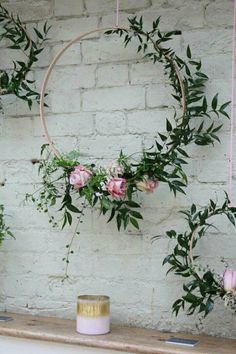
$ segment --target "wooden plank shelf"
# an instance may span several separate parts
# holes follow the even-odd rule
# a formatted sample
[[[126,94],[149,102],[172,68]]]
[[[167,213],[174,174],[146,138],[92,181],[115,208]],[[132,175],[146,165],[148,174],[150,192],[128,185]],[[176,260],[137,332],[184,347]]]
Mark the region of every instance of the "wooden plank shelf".
[[[147,329],[124,327],[112,327],[111,333],[99,336],[88,336],[78,334],[75,330],[75,321],[49,317],[40,317],[28,315],[9,313],[1,313],[0,315],[10,316],[13,317],[13,321],[5,322],[0,322],[0,335],[48,341],[60,343],[65,343],[82,346],[117,350],[125,352],[148,354],[188,354],[192,353],[207,354],[236,354],[236,340],[202,335],[194,335],[183,333],[170,333]],[[193,347],[179,346],[165,343],[165,340],[172,336],[199,340],[198,346]]]

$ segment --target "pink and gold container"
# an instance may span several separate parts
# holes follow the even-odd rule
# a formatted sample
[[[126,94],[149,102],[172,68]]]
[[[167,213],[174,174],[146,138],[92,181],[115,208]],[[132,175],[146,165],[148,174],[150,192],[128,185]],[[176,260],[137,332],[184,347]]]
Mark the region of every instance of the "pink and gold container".
[[[82,295],[78,297],[77,304],[77,332],[82,334],[95,335],[100,335],[108,333],[110,330],[110,299],[108,296],[96,295]]]

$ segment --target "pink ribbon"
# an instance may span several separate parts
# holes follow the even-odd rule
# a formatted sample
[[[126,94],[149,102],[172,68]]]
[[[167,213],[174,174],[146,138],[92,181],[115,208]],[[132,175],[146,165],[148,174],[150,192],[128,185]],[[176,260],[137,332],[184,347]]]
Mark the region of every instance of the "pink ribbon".
[[[120,26],[119,25],[119,0],[116,0],[116,27]]]
[[[228,190],[228,194],[230,201],[230,206],[233,206],[233,185],[232,187],[233,181],[233,154],[234,132],[234,113],[235,91],[235,82],[234,84],[235,76],[235,54],[236,30],[236,0],[234,0],[234,14],[233,23],[232,54],[232,74],[231,81],[232,79],[231,86],[231,104],[230,125],[230,137],[229,158],[229,163]]]

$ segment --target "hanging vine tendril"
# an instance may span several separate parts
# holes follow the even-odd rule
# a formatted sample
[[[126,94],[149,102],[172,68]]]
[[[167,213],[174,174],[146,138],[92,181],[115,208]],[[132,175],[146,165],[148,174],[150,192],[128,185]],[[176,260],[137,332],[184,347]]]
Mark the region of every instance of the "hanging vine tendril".
[[[40,98],[40,94],[34,90],[34,85],[35,81],[27,78],[28,74],[32,69],[34,63],[38,61],[38,57],[44,48],[43,46],[47,38],[50,27],[46,21],[41,32],[36,27],[34,30],[37,40],[35,42],[28,34],[25,24],[20,20],[19,16],[15,16],[0,4],[0,24],[1,28],[0,41],[4,39],[9,43],[7,48],[19,51],[25,56],[25,60],[13,60],[13,68],[10,70],[2,70],[0,66],[0,96],[12,94],[27,102],[30,109],[34,100],[39,102]],[[0,107],[2,110],[1,102],[0,100]]]

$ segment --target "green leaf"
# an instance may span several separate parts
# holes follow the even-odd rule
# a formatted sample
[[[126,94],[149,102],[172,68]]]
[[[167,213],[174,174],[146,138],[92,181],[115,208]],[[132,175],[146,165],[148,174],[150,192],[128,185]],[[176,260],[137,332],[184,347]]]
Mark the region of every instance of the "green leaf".
[[[189,292],[188,291],[187,295],[183,296],[183,299],[188,302],[190,303],[194,303],[198,300],[197,296],[196,296],[193,294]]]
[[[125,204],[130,207],[133,208],[140,208],[140,205],[137,203],[133,201],[125,201]]]
[[[122,222],[121,216],[119,213],[116,218],[117,222],[117,227],[119,231],[121,227],[121,220]]]
[[[108,223],[114,218],[115,214],[115,208],[112,208],[110,217],[109,218],[107,222]]]
[[[214,133],[220,130],[223,126],[223,124],[222,124],[218,126],[211,131]]]
[[[209,77],[205,74],[201,72],[196,72],[196,75],[201,78],[205,80],[209,79],[207,78]]]
[[[171,258],[171,255],[169,255],[165,257],[162,263],[162,265],[165,265],[167,262],[168,264]]]
[[[137,229],[139,229],[139,225],[137,220],[135,218],[131,217],[130,216],[130,221],[133,226]]]
[[[235,225],[235,218],[233,214],[229,212],[227,213],[226,214],[230,222],[234,225]]]
[[[168,119],[166,119],[166,128],[168,132],[172,131],[172,126]]]
[[[72,223],[72,215],[68,212],[66,212],[67,218],[69,225],[73,224]]]
[[[189,156],[184,150],[178,147],[177,150],[184,156],[188,158]]]
[[[44,37],[43,36],[36,28],[33,28],[35,32],[39,39],[40,38],[42,41]]]
[[[226,109],[224,108],[227,108],[231,103],[231,101],[227,101],[226,103],[222,104],[219,110],[221,111]]]
[[[75,213],[81,213],[81,212],[78,208],[71,204],[66,204],[66,208]]]
[[[164,135],[160,133],[157,134],[160,136],[160,137],[162,141],[166,141],[167,139],[168,138]]]
[[[211,105],[213,110],[215,111],[217,107],[218,101],[218,94],[216,94],[212,100],[212,104]]]
[[[107,198],[103,197],[101,200],[102,207],[108,210],[111,209],[112,205],[113,205],[111,201]]]
[[[202,106],[203,112],[206,112],[208,107],[207,102],[207,101],[206,97],[203,98],[203,102]]]
[[[186,53],[188,58],[191,59],[192,55],[191,56],[191,51],[189,45],[187,47],[187,52]]]
[[[129,211],[130,215],[131,215],[136,218],[139,219],[143,219],[143,217],[140,213],[136,211],[131,210]]]

